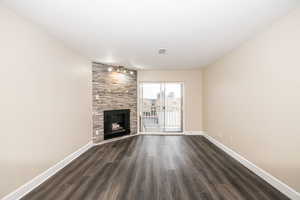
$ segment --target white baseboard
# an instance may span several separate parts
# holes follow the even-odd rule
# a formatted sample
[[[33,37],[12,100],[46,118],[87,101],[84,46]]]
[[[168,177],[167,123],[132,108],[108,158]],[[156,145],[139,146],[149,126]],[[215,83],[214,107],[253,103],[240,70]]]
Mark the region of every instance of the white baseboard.
[[[205,135],[205,131],[185,131],[184,134],[187,135]]]
[[[205,131],[186,131],[182,132],[141,132],[138,134],[143,135],[205,135]]]
[[[181,132],[140,132],[139,135],[161,135],[165,136],[170,135],[168,136],[177,135],[182,135],[185,133]]]
[[[270,174],[257,166],[239,154],[228,147],[219,142],[210,136],[209,135],[205,135],[206,138],[211,142],[217,146],[224,151],[243,165],[257,175],[263,179],[275,188],[284,194],[288,197],[293,200],[300,200],[300,194],[289,186]]]
[[[60,170],[66,166],[75,159],[92,147],[93,147],[93,142],[89,142],[89,143],[79,149],[75,152],[71,154],[64,159],[53,166],[34,178],[17,189],[11,193],[5,196],[2,200],[17,200],[23,197],[31,191],[55,174]]]

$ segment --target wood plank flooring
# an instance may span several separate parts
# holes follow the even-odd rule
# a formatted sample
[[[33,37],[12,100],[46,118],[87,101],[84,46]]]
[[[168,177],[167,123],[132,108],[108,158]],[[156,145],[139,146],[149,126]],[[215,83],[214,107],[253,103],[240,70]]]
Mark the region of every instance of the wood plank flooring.
[[[244,200],[287,200],[288,198],[251,172],[211,143],[205,138],[201,136],[137,136],[94,147],[81,156],[44,183],[24,197],[23,200],[143,200]]]

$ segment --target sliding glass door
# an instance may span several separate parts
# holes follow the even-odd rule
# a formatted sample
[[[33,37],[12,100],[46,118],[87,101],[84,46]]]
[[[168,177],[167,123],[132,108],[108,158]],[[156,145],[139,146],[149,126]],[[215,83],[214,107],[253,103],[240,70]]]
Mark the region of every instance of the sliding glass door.
[[[140,130],[143,132],[182,132],[183,127],[182,123],[183,119],[182,111],[183,95],[183,83],[177,83],[172,82],[154,83],[144,82],[140,84]]]

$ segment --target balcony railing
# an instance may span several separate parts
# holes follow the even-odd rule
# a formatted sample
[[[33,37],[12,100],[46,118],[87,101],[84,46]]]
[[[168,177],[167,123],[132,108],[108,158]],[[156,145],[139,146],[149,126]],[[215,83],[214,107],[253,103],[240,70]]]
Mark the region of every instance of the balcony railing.
[[[154,111],[154,110],[147,112],[143,112],[142,115],[142,124],[145,131],[155,132],[156,131],[181,131],[181,111],[177,110],[174,108],[167,108],[166,110],[158,111]]]

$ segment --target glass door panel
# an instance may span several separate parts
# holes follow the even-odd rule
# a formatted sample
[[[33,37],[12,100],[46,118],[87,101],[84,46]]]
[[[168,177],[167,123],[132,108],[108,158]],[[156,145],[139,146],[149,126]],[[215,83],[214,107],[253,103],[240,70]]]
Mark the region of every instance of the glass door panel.
[[[165,131],[168,132],[181,132],[182,130],[182,84],[178,83],[165,83]]]
[[[142,83],[141,88],[141,97],[142,95],[141,104],[141,128],[142,132],[160,132],[164,131],[164,120],[163,108],[164,101],[163,96],[163,88],[161,84],[159,83]]]
[[[141,83],[140,86],[140,130],[143,132],[182,132],[182,93],[183,85],[180,83]]]

